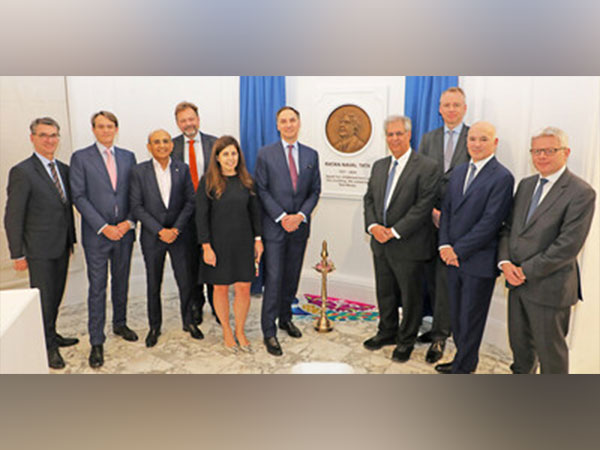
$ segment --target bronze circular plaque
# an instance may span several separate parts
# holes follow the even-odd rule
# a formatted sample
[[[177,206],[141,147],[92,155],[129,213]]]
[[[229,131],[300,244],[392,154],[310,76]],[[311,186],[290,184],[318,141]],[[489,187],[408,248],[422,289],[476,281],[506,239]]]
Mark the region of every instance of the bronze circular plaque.
[[[350,104],[345,104],[335,109],[328,117],[326,125],[326,134],[329,144],[335,149],[340,152],[348,154],[356,153],[363,149],[371,137],[372,129],[372,125],[369,116],[363,109],[358,106]]]

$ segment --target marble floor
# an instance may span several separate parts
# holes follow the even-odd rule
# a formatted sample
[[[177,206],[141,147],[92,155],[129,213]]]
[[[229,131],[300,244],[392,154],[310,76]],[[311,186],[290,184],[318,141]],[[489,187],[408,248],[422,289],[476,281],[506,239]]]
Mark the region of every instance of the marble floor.
[[[106,341],[104,345],[105,365],[99,369],[89,368],[88,361],[90,347],[87,332],[87,304],[68,305],[61,308],[58,323],[58,331],[64,336],[76,336],[81,340],[78,345],[60,350],[67,365],[64,370],[49,370],[56,374],[91,374],[95,373],[114,374],[290,374],[296,364],[310,362],[339,362],[348,364],[356,374],[435,374],[434,366],[424,361],[428,344],[417,344],[408,363],[391,362],[392,346],[376,351],[368,351],[361,345],[364,340],[376,333],[376,322],[358,321],[334,322],[334,331],[320,335],[313,328],[313,319],[305,316],[293,320],[303,332],[302,339],[293,339],[279,329],[278,335],[284,354],[280,357],[272,357],[265,350],[260,329],[261,296],[253,296],[246,326],[247,335],[255,351],[251,354],[241,353],[231,354],[223,348],[220,327],[209,312],[209,307],[205,304],[205,319],[200,328],[206,337],[202,340],[194,340],[182,329],[177,296],[163,297],[163,320],[162,333],[156,346],[152,348],[146,348],[143,342],[148,331],[145,296],[130,298],[128,309],[128,325],[137,332],[140,338],[137,342],[128,342],[112,334],[110,302],[107,312]],[[509,374],[510,356],[492,346],[484,345],[481,350],[477,374]],[[442,362],[449,361],[454,352],[453,342],[449,339]]]

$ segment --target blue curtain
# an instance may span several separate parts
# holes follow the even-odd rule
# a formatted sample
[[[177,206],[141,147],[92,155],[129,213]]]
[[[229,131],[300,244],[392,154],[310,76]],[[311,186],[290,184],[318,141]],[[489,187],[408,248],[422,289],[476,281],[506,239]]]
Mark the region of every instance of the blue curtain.
[[[458,86],[458,76],[407,76],[405,82],[405,115],[411,118],[412,122],[412,129],[411,146],[415,151],[418,150],[419,143],[422,135],[430,131],[443,125],[443,121],[439,112],[439,100],[441,93],[450,87]]]
[[[285,76],[240,76],[240,127],[241,145],[249,171],[253,174],[258,151],[262,146],[277,141],[279,137],[276,127],[275,115],[278,110],[285,105]]]
[[[263,146],[279,140],[275,116],[277,111],[284,106],[286,101],[284,76],[240,76],[240,127],[241,145],[248,169],[253,175],[258,151]],[[261,261],[259,275],[251,285],[251,294],[261,293],[263,286],[263,275],[264,265]]]

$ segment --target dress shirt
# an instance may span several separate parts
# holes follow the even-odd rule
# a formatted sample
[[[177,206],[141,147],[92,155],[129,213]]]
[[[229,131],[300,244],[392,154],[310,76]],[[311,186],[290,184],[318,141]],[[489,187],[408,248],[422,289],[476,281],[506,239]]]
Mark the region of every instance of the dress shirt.
[[[184,162],[189,165],[189,144],[190,140],[194,140],[194,149],[196,157],[196,161],[198,174],[198,179],[200,179],[204,173],[204,169],[205,165],[203,149],[202,142],[199,130],[195,137],[191,139],[184,135]],[[210,163],[206,160],[206,164]]]
[[[394,165],[394,161],[397,161],[397,165],[393,180],[390,189],[390,193],[388,198],[383,200],[386,202],[384,206],[387,211],[388,207],[396,187],[398,181],[405,168],[410,156],[412,149],[410,148],[402,155],[396,159],[392,156],[391,158],[390,165],[388,172],[388,177]],[[401,237],[393,227],[390,228],[396,239],[400,239]],[[370,234],[371,228],[378,224],[370,224],[368,228],[368,231]]]
[[[288,172],[289,170],[288,146],[292,144],[292,157],[295,163],[298,176],[298,180],[300,176],[299,153],[298,141],[293,143],[289,143],[282,139],[281,141],[282,143],[284,154],[284,158],[288,167]],[[275,219],[275,223],[279,223],[288,213],[285,212]],[[307,223],[307,219],[303,212],[300,211],[297,213],[303,216],[303,222]]]
[[[472,159],[469,161],[469,165],[467,170],[467,174],[464,181],[463,186],[463,192],[465,192],[465,189],[467,181],[468,180],[471,169],[471,163],[475,165],[476,169],[475,173],[472,180],[471,179],[471,184],[473,183],[484,167],[495,155],[494,153],[486,158],[481,160],[475,163]]]
[[[540,179],[544,178],[548,180],[545,184],[542,189],[542,194],[538,203],[538,208],[545,197],[555,183],[562,175],[566,169],[566,165],[560,169],[556,172],[552,174],[544,177],[539,173],[538,179],[535,186],[533,190],[534,194],[540,183]],[[510,263],[510,260],[503,260],[499,262],[497,267],[502,271],[502,265],[506,263]]]
[[[450,128],[445,125],[444,126],[444,144],[443,149],[445,150],[447,145],[450,133],[448,132],[452,131],[453,133],[453,144],[452,157],[453,157],[457,144],[464,125],[465,124],[461,122],[459,125],[454,128],[455,129],[450,130]]]
[[[96,141],[96,145],[99,152],[106,166],[107,162],[106,150],[110,151],[112,155],[115,166],[115,172],[117,176],[118,181],[118,167],[115,153],[114,146],[106,147],[102,144]],[[105,223],[98,231],[97,234],[100,235],[104,229],[109,223]],[[130,220],[127,220],[130,225],[130,229],[134,229],[136,223]]]
[[[51,160],[46,158],[39,153],[34,151],[34,153],[38,158],[41,162],[53,183],[54,181],[51,170],[50,171],[49,163],[54,162],[56,170],[61,187],[66,199],[67,195],[63,181],[61,177],[60,171],[57,164],[55,159]]]
[[[170,157],[166,168],[164,170],[161,165],[157,160],[153,158],[152,161],[155,174],[161,197],[166,208],[168,209],[171,192],[172,181],[171,180],[171,172],[170,168],[171,164],[171,160]]]

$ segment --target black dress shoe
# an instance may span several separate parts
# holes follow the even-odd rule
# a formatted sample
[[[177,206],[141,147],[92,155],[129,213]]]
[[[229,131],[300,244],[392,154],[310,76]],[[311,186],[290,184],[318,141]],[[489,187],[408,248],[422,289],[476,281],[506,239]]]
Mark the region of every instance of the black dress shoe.
[[[383,346],[394,345],[396,344],[396,336],[385,337],[378,334],[363,342],[364,347],[369,350],[377,350],[382,348]]]
[[[283,354],[282,349],[276,337],[271,337],[269,338],[265,338],[264,341],[268,353],[274,356],[280,356]]]
[[[432,341],[431,331],[429,331],[422,334],[417,337],[417,342],[420,343],[431,343]]]
[[[59,352],[58,348],[53,348],[55,349],[49,349],[47,353],[48,359],[48,366],[53,369],[62,369],[65,367],[65,363],[62,357]]]
[[[203,320],[203,313],[202,309],[199,308],[197,304],[193,304],[192,307],[191,313],[192,317],[192,321],[195,325],[199,325],[202,324]]]
[[[392,354],[392,360],[398,362],[404,362],[408,361],[413,350],[414,346],[398,345],[394,350]]]
[[[59,347],[66,347],[75,345],[79,343],[79,339],[77,338],[63,337],[57,333],[56,336],[56,340],[58,344]]]
[[[135,341],[139,340],[137,334],[126,325],[122,325],[124,326],[115,327],[112,332],[116,335],[123,337],[125,340],[130,341]]]
[[[445,363],[439,364],[435,366],[435,370],[439,373],[444,374],[451,374],[452,372],[452,362],[448,362],[450,363]]]
[[[287,331],[288,335],[294,338],[300,338],[302,335],[301,331],[297,328],[291,320],[285,322],[279,323],[279,328],[282,330]]]
[[[183,331],[189,332],[192,338],[195,339],[200,340],[204,338],[204,336],[200,329],[195,325],[193,324],[188,324],[183,326]]]
[[[103,346],[101,345],[93,345],[91,349],[91,352],[89,358],[89,363],[90,367],[94,368],[98,368],[102,366],[104,362],[103,353]]]
[[[430,346],[426,354],[426,362],[430,363],[434,363],[441,359],[443,355],[445,347],[445,341],[434,341]]]
[[[156,345],[158,338],[161,334],[160,330],[156,329],[150,329],[150,330],[145,340],[145,343],[146,347],[152,347]]]

